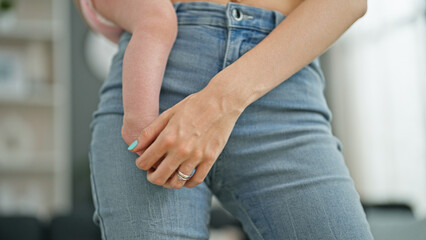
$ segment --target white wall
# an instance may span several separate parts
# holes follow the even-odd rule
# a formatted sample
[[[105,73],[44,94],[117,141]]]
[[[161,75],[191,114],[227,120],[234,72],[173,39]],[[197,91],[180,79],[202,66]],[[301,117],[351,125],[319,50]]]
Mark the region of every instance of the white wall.
[[[352,27],[327,53],[322,60],[328,83],[327,94],[332,111],[334,132],[343,141],[345,158],[363,202],[367,204],[407,204],[412,207],[417,217],[426,217],[426,50],[425,1],[419,0],[396,1],[392,0],[370,0],[367,14]]]

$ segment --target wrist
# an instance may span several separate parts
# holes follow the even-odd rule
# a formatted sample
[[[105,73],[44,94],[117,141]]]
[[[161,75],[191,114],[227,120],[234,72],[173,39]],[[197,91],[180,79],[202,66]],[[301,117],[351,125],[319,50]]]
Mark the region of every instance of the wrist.
[[[231,82],[235,80],[230,77],[222,71],[213,78],[212,78],[207,86],[202,90],[209,95],[205,99],[209,99],[216,105],[220,112],[238,117],[241,115],[241,114],[249,104],[247,103],[245,95],[236,87],[235,88]]]
[[[249,85],[249,76],[245,76],[243,69],[239,70],[237,65],[234,64],[229,66],[217,74],[209,83],[206,88],[209,91],[213,93],[215,99],[222,104],[224,109],[229,109],[229,111],[233,111],[242,113],[249,105],[257,99],[260,94],[258,89],[255,88],[259,86],[253,86]]]
[[[129,126],[135,127],[140,125],[144,127],[144,126],[148,124],[156,118],[158,117],[158,112],[146,112],[146,111],[139,114],[136,112],[125,112],[124,116],[123,117],[123,124],[125,124]]]

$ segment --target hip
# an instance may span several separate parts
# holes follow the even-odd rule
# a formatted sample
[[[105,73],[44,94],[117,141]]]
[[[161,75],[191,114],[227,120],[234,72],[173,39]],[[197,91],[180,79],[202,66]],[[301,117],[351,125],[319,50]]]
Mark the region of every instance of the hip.
[[[203,1],[215,3],[223,5],[229,4],[227,3],[231,2],[235,2],[255,7],[278,11],[284,14],[288,14],[293,10],[301,3],[304,1],[302,0],[279,0],[281,1],[274,0],[264,0],[260,1],[256,0],[201,0],[202,2]],[[172,3],[183,2],[194,2],[194,0],[171,0]],[[201,1],[199,0],[198,0],[195,1]]]
[[[178,19],[178,35],[170,54],[165,71],[160,96],[160,112],[168,109],[187,96],[203,89],[214,76],[262,41],[281,21],[285,21],[285,17],[281,12],[232,3],[225,6],[208,2],[191,2],[187,3],[174,3]],[[307,119],[311,122],[319,122],[327,128],[332,118],[323,93],[325,86],[325,82],[318,57],[317,58],[272,90],[249,106],[240,118],[242,122],[250,123],[254,119],[277,124],[279,128],[285,119],[293,123],[298,122],[302,119]],[[124,33],[121,38],[118,51],[113,59],[109,75],[100,90],[100,105],[94,116],[108,113],[123,114],[122,97],[122,65],[125,49],[131,37],[131,33]],[[240,15],[235,15],[234,9],[238,9]]]

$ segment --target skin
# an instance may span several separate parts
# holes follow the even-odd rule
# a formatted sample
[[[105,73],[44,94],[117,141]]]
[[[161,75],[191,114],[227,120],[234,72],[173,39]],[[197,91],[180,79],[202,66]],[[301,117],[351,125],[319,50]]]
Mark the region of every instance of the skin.
[[[92,0],[93,8],[105,18],[114,23],[121,28],[133,34],[126,49],[123,61],[123,104],[124,112],[123,125],[121,131],[123,139],[129,145],[139,136],[142,129],[149,125],[152,121],[158,117],[159,109],[159,96],[162,81],[167,59],[177,34],[177,21],[175,12],[172,3],[168,0],[129,0],[125,1],[115,0]],[[80,8],[80,0],[75,0],[76,5]]]
[[[215,76],[204,89],[187,97],[164,112],[150,124],[142,129],[138,138],[138,144],[132,151],[140,155],[136,160],[137,167],[143,170],[147,170],[147,178],[151,183],[169,188],[194,187],[203,182],[209,171],[226,144],[237,120],[245,108],[294,74],[324,52],[356,21],[366,13],[367,7],[367,0],[305,0],[290,11],[285,10],[286,19],[282,22],[261,42],[255,47]],[[186,181],[179,180],[176,173],[178,169],[188,176],[197,166],[195,174],[190,180]],[[126,12],[115,11],[113,15],[106,17],[113,20],[120,17],[126,18]],[[120,6],[125,1],[113,0],[107,0],[111,2],[118,1]]]
[[[207,174],[223,149],[238,118],[246,107],[280,84],[320,55],[334,43],[352,24],[366,13],[367,7],[367,0],[306,0],[296,7],[262,42],[215,76],[204,89],[199,92],[192,94],[171,108],[161,114],[154,122],[144,129],[138,139],[139,143],[134,152],[142,152],[141,156],[137,158],[136,163],[139,168],[148,171],[147,178],[151,183],[169,188],[194,187],[203,182]],[[178,179],[176,169],[186,174],[191,173],[196,166],[198,168],[191,179],[185,182]],[[157,164],[157,169],[152,168]]]
[[[300,3],[304,1],[305,0],[260,0],[262,1],[256,0],[205,0],[203,1],[207,1],[225,5],[229,2],[241,3],[242,4],[263,8],[271,10],[275,10],[279,11],[285,15],[289,14],[293,9],[297,7]],[[190,2],[195,0],[171,0],[171,2]]]

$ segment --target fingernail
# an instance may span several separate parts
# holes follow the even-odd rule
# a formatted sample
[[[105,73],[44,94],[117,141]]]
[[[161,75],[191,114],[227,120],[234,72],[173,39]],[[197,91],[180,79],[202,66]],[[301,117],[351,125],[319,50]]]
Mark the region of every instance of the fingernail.
[[[138,144],[138,140],[135,140],[128,148],[129,151],[133,150]]]

